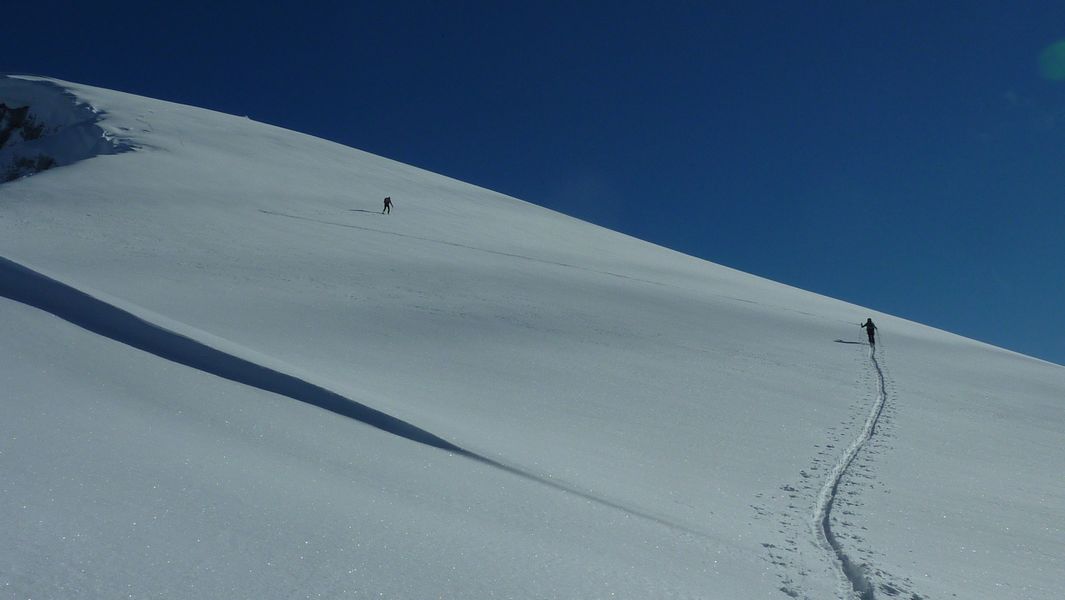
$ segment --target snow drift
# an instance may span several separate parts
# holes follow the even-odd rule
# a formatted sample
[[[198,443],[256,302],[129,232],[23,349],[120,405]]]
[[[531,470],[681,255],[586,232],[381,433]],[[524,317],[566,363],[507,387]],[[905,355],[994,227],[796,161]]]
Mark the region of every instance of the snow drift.
[[[131,149],[114,131],[109,131],[99,125],[102,116],[96,108],[82,101],[55,82],[41,78],[19,77],[0,77],[0,182],[10,181],[57,166],[62,166],[103,154],[112,154]]]
[[[0,186],[0,470],[0,589],[16,597],[728,598],[1056,598],[1065,586],[1065,482],[1060,475],[1065,459],[1065,368],[678,254],[505,196],[319,139],[228,115],[60,81],[7,79],[0,101],[46,86],[70,105],[92,107],[93,126],[134,153],[101,154]],[[859,342],[868,316],[883,334],[875,351]],[[397,201],[392,215],[378,213],[385,195]]]

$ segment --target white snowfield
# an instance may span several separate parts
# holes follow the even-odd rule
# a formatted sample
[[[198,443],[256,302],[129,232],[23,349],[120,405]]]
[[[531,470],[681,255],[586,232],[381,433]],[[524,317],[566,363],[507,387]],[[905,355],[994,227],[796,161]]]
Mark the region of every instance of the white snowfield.
[[[0,79],[0,101],[41,102],[52,122],[90,106],[101,137],[124,149],[0,184],[0,598],[360,598],[1059,599],[1065,596],[1065,368],[699,260],[495,193],[323,140],[229,115],[40,77]],[[869,316],[882,334],[873,353],[857,325]],[[396,202],[391,215],[380,214],[385,195]]]

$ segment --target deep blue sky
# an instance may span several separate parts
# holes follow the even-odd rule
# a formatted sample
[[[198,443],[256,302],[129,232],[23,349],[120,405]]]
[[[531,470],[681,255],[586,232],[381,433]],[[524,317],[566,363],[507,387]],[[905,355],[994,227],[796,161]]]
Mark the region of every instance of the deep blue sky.
[[[719,263],[1065,364],[1065,84],[1040,71],[1040,53],[1065,36],[1065,2],[784,2],[656,3],[600,2],[174,3],[37,3],[0,37],[0,71],[36,73],[239,114],[330,139],[493,189]]]

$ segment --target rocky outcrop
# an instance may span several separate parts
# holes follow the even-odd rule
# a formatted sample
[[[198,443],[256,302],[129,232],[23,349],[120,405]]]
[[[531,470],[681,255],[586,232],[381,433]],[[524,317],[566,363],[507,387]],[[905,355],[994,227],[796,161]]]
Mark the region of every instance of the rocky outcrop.
[[[5,103],[0,103],[0,148],[4,147],[12,137],[23,140],[33,140],[39,138],[43,130],[43,124],[37,124],[29,114],[29,107],[8,107]]]
[[[103,154],[112,154],[132,148],[109,134],[99,125],[102,115],[92,107],[55,82],[37,78],[0,76],[0,183],[8,182],[55,167],[69,164]]]
[[[10,107],[0,102],[0,149],[4,148],[9,142],[13,145],[26,141],[32,141],[41,137],[44,129],[44,124],[36,122],[30,114],[30,106],[16,107]],[[55,158],[42,154],[32,157],[14,155],[10,162],[0,174],[0,183],[14,180],[24,176],[42,171],[52,167],[56,164]]]
[[[3,173],[0,173],[0,183],[4,183],[18,179],[22,177],[41,172],[55,166],[56,162],[54,158],[43,154],[40,154],[33,158],[20,156],[14,157]]]

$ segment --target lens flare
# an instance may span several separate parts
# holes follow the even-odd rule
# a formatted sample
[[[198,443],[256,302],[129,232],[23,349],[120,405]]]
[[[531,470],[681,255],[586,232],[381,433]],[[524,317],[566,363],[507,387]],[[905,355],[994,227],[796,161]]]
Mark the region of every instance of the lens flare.
[[[1039,69],[1040,75],[1046,79],[1053,81],[1061,81],[1065,80],[1065,39],[1054,43],[1046,47],[1041,53],[1039,59]]]

